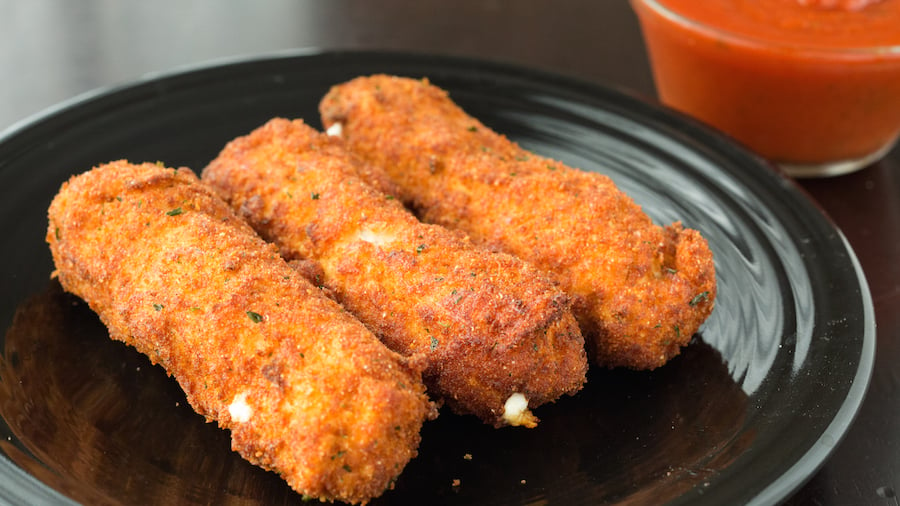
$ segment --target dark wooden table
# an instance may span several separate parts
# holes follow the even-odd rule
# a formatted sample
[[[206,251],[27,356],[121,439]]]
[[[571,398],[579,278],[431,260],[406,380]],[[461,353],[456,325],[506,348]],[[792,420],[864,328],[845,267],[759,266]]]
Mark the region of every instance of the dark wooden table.
[[[439,2],[435,0],[325,1],[272,0],[263,2],[180,1],[130,2],[43,0],[0,0],[0,131],[49,106],[95,88],[123,83],[146,75],[196,63],[295,48],[368,48],[452,54],[520,64],[626,90],[652,98],[654,89],[636,20],[626,0],[462,0]],[[875,369],[868,395],[853,426],[823,467],[787,503],[827,505],[898,504],[900,491],[900,149],[894,149],[883,161],[848,176],[799,182],[848,237],[867,275],[875,307],[878,337]]]

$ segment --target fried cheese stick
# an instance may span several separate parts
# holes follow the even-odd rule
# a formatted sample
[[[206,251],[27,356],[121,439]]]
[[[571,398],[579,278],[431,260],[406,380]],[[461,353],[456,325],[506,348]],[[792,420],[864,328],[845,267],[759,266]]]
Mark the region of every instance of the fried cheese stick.
[[[574,297],[573,305],[593,362],[610,367],[657,368],[679,353],[713,309],[716,287],[713,257],[704,237],[676,222],[663,228],[657,225],[606,176],[572,168],[525,150],[462,111],[444,91],[423,80],[378,75],[359,78],[333,87],[320,103],[320,114],[329,133],[342,136],[355,151],[370,162],[382,166],[401,190],[400,197],[425,221],[464,231],[479,243],[512,253],[556,275],[562,287]]]
[[[248,461],[280,474],[293,489],[307,497],[364,504],[390,487],[408,461],[416,455],[422,422],[434,412],[421,381],[421,367],[389,350],[357,320],[298,274],[217,196],[189,170],[117,161],[92,169],[65,182],[49,207],[48,241],[62,287],[84,299],[109,329],[110,337],[135,347],[177,379],[194,410],[231,432],[233,449]]]
[[[494,426],[513,425],[535,426],[537,419],[529,409],[579,391],[584,382],[587,364],[584,342],[565,295],[541,271],[510,255],[477,248],[462,234],[419,222],[401,203],[364,182],[359,176],[376,177],[378,172],[351,154],[341,142],[311,128],[303,122],[276,118],[244,137],[233,140],[203,172],[202,180],[216,189],[265,238],[277,244],[286,260],[315,260],[322,269],[320,283],[333,292],[341,303],[371,328],[392,349],[404,355],[425,354],[427,365],[423,376],[432,396],[441,398],[457,413],[474,414]]]

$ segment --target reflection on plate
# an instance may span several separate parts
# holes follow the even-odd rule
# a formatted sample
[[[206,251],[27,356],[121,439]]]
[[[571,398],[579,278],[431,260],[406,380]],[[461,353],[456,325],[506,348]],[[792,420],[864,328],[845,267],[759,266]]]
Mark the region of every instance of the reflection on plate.
[[[678,220],[706,235],[716,256],[719,290],[715,312],[683,354],[655,372],[592,369],[585,391],[537,410],[542,422],[536,430],[495,429],[447,412],[424,427],[420,455],[406,468],[395,488],[373,504],[568,504],[637,503],[704,504],[767,503],[781,500],[813,474],[846,430],[861,402],[875,355],[872,303],[857,261],[842,235],[794,185],[748,154],[692,122],[623,93],[515,67],[458,59],[382,53],[326,53],[274,57],[193,70],[83,97],[0,138],[0,230],[7,241],[0,265],[0,320],[5,327],[0,374],[0,497],[14,503],[106,503],[289,504],[300,499],[276,476],[251,466],[229,450],[229,436],[191,411],[175,382],[133,350],[111,340],[91,310],[49,278],[53,266],[44,239],[47,206],[63,180],[100,163],[121,158],[202,169],[226,142],[277,116],[303,119],[318,126],[317,103],[330,85],[364,74],[380,72],[430,78],[472,114],[525,147],[583,169],[607,173],[660,224]]]

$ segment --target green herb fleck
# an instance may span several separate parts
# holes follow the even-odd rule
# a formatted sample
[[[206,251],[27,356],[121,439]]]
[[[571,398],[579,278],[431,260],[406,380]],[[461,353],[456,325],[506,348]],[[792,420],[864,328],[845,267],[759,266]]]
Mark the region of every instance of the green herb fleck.
[[[178,207],[166,212],[167,217],[168,216],[175,216],[179,215],[183,213],[183,209],[180,207]]]
[[[384,197],[388,200],[393,200],[396,198],[392,195],[387,195]]]
[[[247,311],[246,313],[249,318],[255,323],[259,323],[263,321],[263,316],[258,313],[251,311]]]
[[[352,470],[350,466],[345,464],[341,467],[347,472],[352,472]]]
[[[427,246],[424,244],[420,244],[416,249],[416,253],[419,254],[423,252],[426,248]]]
[[[469,128],[468,126],[468,131],[473,132],[477,132],[478,130],[479,129],[475,126],[470,126]]]
[[[439,343],[438,339],[436,337],[432,336],[430,338],[430,350],[433,351],[438,347]]]
[[[548,170],[554,171],[558,168],[556,166],[548,163],[546,166]]]
[[[320,196],[320,193],[316,192],[312,192],[311,195],[311,199],[314,200],[319,200]]]
[[[673,327],[675,334],[676,338],[680,338],[680,328],[678,325],[674,325]]]
[[[162,310],[165,307],[161,304],[153,304],[153,308],[158,312]]]
[[[693,297],[689,303],[690,306],[695,306],[700,303],[704,301],[708,298],[709,294],[709,291],[705,291],[698,294],[694,297]]]

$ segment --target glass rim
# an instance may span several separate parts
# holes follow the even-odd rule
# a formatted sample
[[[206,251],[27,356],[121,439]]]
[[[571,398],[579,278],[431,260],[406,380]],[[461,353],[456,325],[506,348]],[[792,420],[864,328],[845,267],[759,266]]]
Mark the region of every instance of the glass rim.
[[[719,38],[737,44],[765,50],[770,49],[784,49],[796,52],[834,57],[841,56],[850,58],[869,57],[875,56],[900,58],[900,43],[891,45],[848,47],[837,47],[785,42],[774,42],[759,38],[742,34],[716,27],[689,17],[675,11],[658,0],[629,0],[633,5],[638,4],[647,7],[668,20],[702,34]]]

